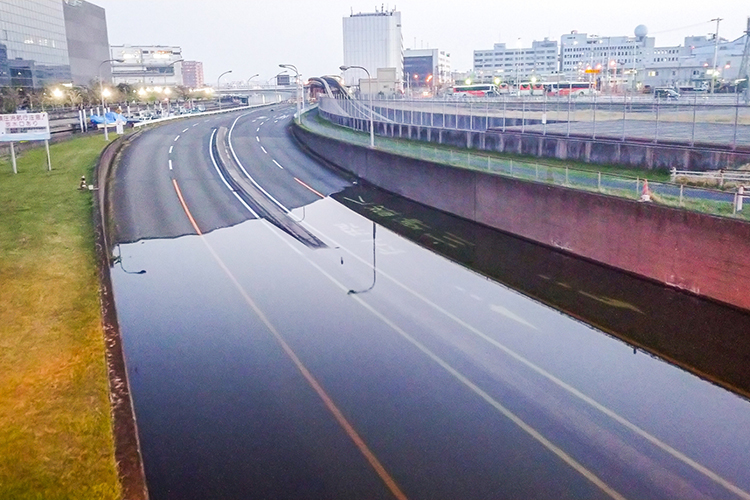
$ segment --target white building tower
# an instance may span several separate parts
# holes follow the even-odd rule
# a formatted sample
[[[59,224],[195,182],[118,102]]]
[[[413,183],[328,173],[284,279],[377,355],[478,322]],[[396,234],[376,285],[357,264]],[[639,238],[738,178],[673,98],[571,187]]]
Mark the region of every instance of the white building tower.
[[[353,13],[348,17],[343,17],[343,30],[344,66],[350,66],[354,65],[366,67],[374,80],[376,76],[379,68],[395,68],[397,81],[402,81],[403,75],[403,43],[401,31],[401,13],[395,10],[387,11],[382,9],[373,13]],[[363,70],[352,69],[345,72],[344,76],[346,85],[357,85],[360,80],[368,77]]]

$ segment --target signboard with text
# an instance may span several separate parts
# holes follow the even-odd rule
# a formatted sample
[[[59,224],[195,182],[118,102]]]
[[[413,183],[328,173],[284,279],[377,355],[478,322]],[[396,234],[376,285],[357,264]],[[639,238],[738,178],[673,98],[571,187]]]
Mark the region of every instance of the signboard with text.
[[[46,140],[50,139],[49,117],[47,113],[21,113],[17,114],[0,114],[0,142],[32,141],[33,140]]]

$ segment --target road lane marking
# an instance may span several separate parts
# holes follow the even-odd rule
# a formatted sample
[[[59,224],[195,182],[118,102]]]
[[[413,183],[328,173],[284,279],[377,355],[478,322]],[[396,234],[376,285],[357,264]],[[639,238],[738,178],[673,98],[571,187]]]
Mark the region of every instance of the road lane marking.
[[[169,170],[173,170],[172,161],[173,160],[169,159]]]
[[[247,115],[246,113],[236,118],[229,130],[227,140],[232,156],[242,171],[253,184],[257,188],[268,198],[286,213],[291,215],[291,211],[283,205],[261,186],[255,180],[247,171],[238,158],[232,144],[232,134],[235,126],[239,119]],[[258,137],[255,138],[259,141]]]
[[[204,237],[191,214],[185,202],[176,180],[172,179],[176,192],[185,212],[192,223],[194,228],[213,257],[246,302],[264,324],[268,330],[314,391],[320,398],[325,406],[372,467],[394,496],[399,500],[408,500],[395,481],[334,402],[325,390],[300,359],[281,334],[256,303]]]
[[[173,145],[171,145],[169,149],[169,154],[171,154],[173,150]]]
[[[479,330],[433,302],[385,272],[378,268],[377,272],[384,277],[434,309],[519,362],[566,391],[609,417],[668,454],[671,455],[733,493],[746,500],[750,500],[750,494],[689,457],[618,414],[547,371]],[[372,268],[372,264],[366,261],[353,252],[307,222],[300,222],[317,234],[329,240],[334,247],[339,247],[360,262]]]
[[[259,126],[257,129],[256,127],[256,132],[259,132],[260,128]]]
[[[281,239],[291,248],[336,286],[398,334],[435,362],[452,376],[493,407],[534,439],[612,498],[616,500],[625,500],[625,497],[609,486],[595,474],[577,461],[508,409],[437,355],[357,295],[348,294],[349,289],[308,257],[297,250],[289,241]],[[268,222],[266,226],[276,235],[281,238]]]
[[[313,188],[302,181],[296,177],[294,177],[294,180],[321,198],[325,198],[325,196]]]
[[[191,126],[194,127],[195,127],[199,125],[199,123],[196,123]]]
[[[530,328],[534,330],[539,330],[536,326],[530,323],[523,318],[517,315],[508,309],[500,305],[494,304],[489,306],[491,310],[511,319]]]
[[[187,132],[189,130],[189,126],[188,128],[186,128],[181,132],[183,133]]]
[[[177,135],[174,140],[175,143],[180,137],[180,135]]]
[[[272,160],[274,164],[276,164],[280,169],[284,169],[283,168],[276,160]]]
[[[260,143],[259,138],[256,134],[256,140],[258,143],[259,141]]]
[[[214,157],[213,150],[213,146],[215,143],[216,128],[212,132],[209,143],[209,150],[208,152],[215,169],[222,181],[230,191],[238,200],[256,219],[260,219],[260,217],[242,198],[230,185],[219,168],[217,163]]]
[[[183,209],[196,232],[200,237],[203,234],[197,224],[186,204],[181,191],[176,180],[173,177],[172,181],[176,192]]]
[[[262,149],[263,153],[268,154],[264,147],[262,145],[261,147],[261,151]]]
[[[205,238],[201,238],[206,245],[209,251],[245,301],[264,324],[274,338],[327,408],[348,436],[354,443],[395,497],[400,500],[407,500],[406,496],[401,490],[394,480],[347,419],[328,394],[303,363],[294,351],[237,279],[210,245]]]

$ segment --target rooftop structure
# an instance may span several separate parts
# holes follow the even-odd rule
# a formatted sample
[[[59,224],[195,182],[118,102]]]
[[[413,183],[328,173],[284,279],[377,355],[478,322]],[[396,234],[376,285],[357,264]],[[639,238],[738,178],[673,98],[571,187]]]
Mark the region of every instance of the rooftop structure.
[[[343,57],[345,66],[361,66],[367,68],[373,78],[379,68],[395,68],[397,80],[401,81],[403,77],[403,43],[401,31],[401,13],[394,10],[388,11],[383,10],[372,13],[357,13],[343,18]],[[345,85],[357,85],[360,79],[367,78],[366,72],[358,69],[350,69],[344,73]]]

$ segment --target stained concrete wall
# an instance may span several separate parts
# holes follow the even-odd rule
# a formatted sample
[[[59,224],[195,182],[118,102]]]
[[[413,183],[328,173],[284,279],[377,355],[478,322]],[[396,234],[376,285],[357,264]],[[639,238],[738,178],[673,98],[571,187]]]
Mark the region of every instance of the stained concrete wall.
[[[458,147],[492,151],[589,163],[626,166],[647,169],[672,169],[698,171],[716,170],[722,168],[736,168],[750,163],[750,152],[696,147],[662,142],[658,144],[642,141],[622,141],[573,136],[569,137],[496,129],[485,131],[481,130],[481,120],[475,118],[472,122],[467,115],[445,115],[446,128],[442,128],[442,115],[436,115],[432,119],[427,112],[419,114],[420,125],[391,124],[383,122],[375,122],[375,134],[431,142]],[[320,115],[333,123],[369,132],[369,120],[338,116],[319,110]],[[521,125],[521,119],[508,118],[505,123],[508,127]],[[524,120],[527,125],[540,123],[532,120]],[[473,126],[476,130],[461,130]],[[399,114],[395,119],[404,119]],[[503,126],[492,122],[495,127]]]
[[[653,280],[745,309],[750,309],[750,224],[739,221],[608,196],[441,165],[341,142],[295,126],[294,133],[312,152],[331,163],[389,191],[440,210]]]

